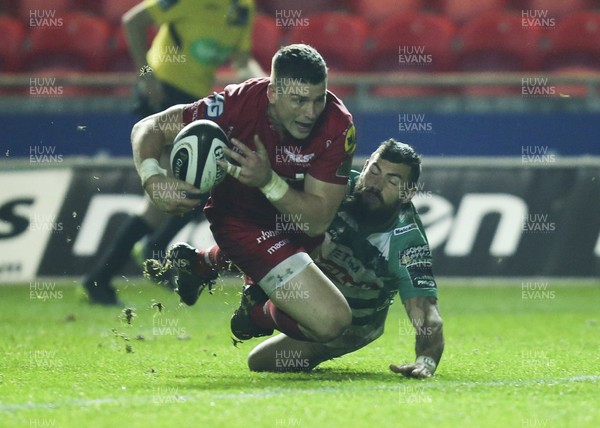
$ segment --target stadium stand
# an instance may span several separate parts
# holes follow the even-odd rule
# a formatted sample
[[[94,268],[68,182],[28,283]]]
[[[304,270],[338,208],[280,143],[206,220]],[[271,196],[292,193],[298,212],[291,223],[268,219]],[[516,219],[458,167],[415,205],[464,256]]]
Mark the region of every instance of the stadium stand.
[[[282,44],[283,32],[282,27],[276,25],[275,19],[265,14],[259,13],[256,15],[252,35],[252,55],[259,63],[264,71],[269,71],[271,67],[271,61],[273,54]]]
[[[56,70],[91,72],[105,71],[106,67],[107,57],[111,32],[109,25],[104,20],[93,15],[80,12],[74,12],[63,15],[61,27],[56,28],[40,26],[32,28],[30,32],[29,48],[27,49],[24,70],[29,71]]]
[[[454,24],[449,20],[441,16],[416,12],[398,14],[389,18],[373,29],[372,36],[372,51],[369,61],[369,71],[383,72],[430,72],[435,71],[440,72],[452,69],[453,56],[452,51],[452,45],[456,30]],[[377,85],[372,91],[374,96],[395,97],[434,95],[439,91],[430,87]]]
[[[363,18],[373,27],[377,24],[392,16],[404,13],[418,12],[423,5],[423,0],[351,0],[350,5],[351,11],[357,15]]]
[[[539,10],[543,15],[547,14],[548,18],[560,19],[570,14],[587,9],[592,7],[592,3],[588,0],[529,0],[523,8],[529,10]]]
[[[0,15],[0,40],[3,40],[0,44],[0,72],[12,72],[19,71],[23,61],[22,51],[25,40],[27,34],[24,25],[16,18],[6,15]]]
[[[305,18],[316,13],[322,13],[326,11],[333,11],[341,9],[337,1],[331,0],[304,0],[300,1],[294,0],[254,0],[259,10],[274,17],[287,15],[292,11],[301,18]],[[342,0],[340,3],[344,3]]]
[[[480,0],[476,1],[468,0],[441,0],[441,4],[439,5],[442,14],[456,23],[461,24],[466,22],[482,14],[492,12],[505,11],[509,8],[506,0]]]
[[[600,70],[600,46],[597,17],[600,12],[600,1],[594,0],[411,0],[302,0],[256,0],[258,12],[253,33],[253,54],[264,69],[269,69],[272,54],[281,44],[304,41],[317,47],[326,58],[334,76],[351,72],[356,80],[361,73],[380,72],[388,73],[493,72],[555,72],[562,73],[591,72]],[[134,72],[120,21],[123,13],[140,0],[0,0],[0,36],[3,42],[0,48],[0,73],[63,72]],[[369,94],[388,98],[446,93],[417,86],[407,87],[396,83],[391,85],[375,85]],[[431,54],[432,62],[422,61],[418,64],[401,63],[398,56],[403,45]],[[462,93],[468,95],[511,95],[504,85],[493,87],[474,87]],[[533,11],[539,18],[549,18],[552,25],[525,26],[522,18]],[[350,83],[337,90],[340,95],[364,94],[364,87],[357,93],[353,88],[360,87]],[[59,20],[66,31],[46,25],[34,25],[44,18]],[[108,90],[106,94],[123,94]]]
[[[295,27],[289,30],[286,37],[287,43],[306,43],[313,46],[326,58],[328,67],[333,74],[344,71],[353,72],[360,72],[365,70],[368,61],[367,50],[367,42],[369,34],[369,27],[363,19],[357,16],[340,12],[324,12],[310,17],[310,25],[303,27]],[[354,93],[353,89],[343,86],[328,85],[330,89],[339,96],[343,97],[350,96]]]
[[[492,12],[473,18],[459,29],[457,35],[456,66],[457,71],[474,72],[495,72],[528,71],[536,70],[539,65],[541,50],[540,51],[541,29],[537,27],[523,28],[521,22],[521,18],[518,14],[510,12]],[[511,89],[501,86],[473,86],[464,89],[464,93],[470,95],[494,95],[511,94]]]
[[[350,14],[335,12],[327,12],[316,14],[310,17],[310,25],[303,27],[297,26],[290,29],[287,36],[287,41],[291,43],[303,42],[312,45],[327,58],[328,66],[335,71],[364,71],[367,61],[367,57],[364,53],[366,49],[367,38],[369,34],[369,27],[362,18]]]
[[[126,12],[141,1],[137,0],[100,0],[100,11],[102,16],[109,21],[112,25],[117,26],[121,26],[121,19],[125,12]]]
[[[76,10],[76,5],[72,4],[70,0],[19,0],[19,7],[18,11],[19,17],[24,23],[30,23],[31,19],[40,19],[43,17],[61,17],[67,13]]]
[[[553,29],[546,31],[547,44],[542,62],[544,70],[556,70],[575,67],[600,71],[600,12],[579,12],[568,16],[559,21]]]

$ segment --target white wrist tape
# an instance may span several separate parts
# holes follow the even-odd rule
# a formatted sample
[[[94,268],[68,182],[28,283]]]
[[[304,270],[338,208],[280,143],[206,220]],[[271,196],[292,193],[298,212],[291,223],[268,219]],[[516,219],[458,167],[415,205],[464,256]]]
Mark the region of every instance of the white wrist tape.
[[[144,187],[146,183],[149,178],[155,175],[162,175],[166,177],[167,173],[166,169],[161,168],[157,159],[151,158],[146,158],[141,164],[139,169],[139,173],[141,180],[142,187]]]
[[[271,179],[266,185],[260,188],[261,191],[266,197],[269,201],[278,201],[284,196],[287,191],[289,187],[288,183],[279,176],[273,170],[272,172]]]
[[[424,365],[431,373],[432,374],[434,373],[437,365],[433,359],[433,358],[425,356],[418,356],[416,359],[416,363]]]

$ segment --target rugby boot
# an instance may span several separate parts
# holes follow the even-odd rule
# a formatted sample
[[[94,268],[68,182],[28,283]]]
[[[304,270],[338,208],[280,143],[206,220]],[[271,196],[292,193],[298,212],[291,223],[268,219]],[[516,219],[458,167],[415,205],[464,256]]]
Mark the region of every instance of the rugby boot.
[[[170,248],[167,254],[167,264],[174,273],[175,290],[180,297],[181,302],[189,306],[194,305],[202,292],[207,286],[210,292],[216,281],[219,272],[207,263],[198,263],[198,254],[196,249],[185,243],[177,243]]]
[[[231,330],[235,337],[240,340],[246,340],[255,337],[269,336],[273,334],[274,329],[267,329],[259,326],[254,323],[251,318],[251,311],[255,306],[264,304],[268,299],[266,293],[256,284],[250,285],[246,283],[243,288],[240,307],[234,313],[230,321]]]

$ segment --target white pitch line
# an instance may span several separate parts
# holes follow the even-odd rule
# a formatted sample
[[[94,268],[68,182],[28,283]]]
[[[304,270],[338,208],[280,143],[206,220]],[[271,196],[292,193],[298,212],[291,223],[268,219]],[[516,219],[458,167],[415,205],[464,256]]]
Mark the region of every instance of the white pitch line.
[[[61,402],[38,403],[32,402],[13,404],[0,404],[0,412],[11,412],[23,410],[42,409],[54,410],[65,407],[75,407],[79,408],[91,406],[123,404],[124,400],[129,404],[173,404],[179,402],[195,401],[199,399],[214,401],[222,399],[237,399],[267,398],[284,395],[299,394],[327,393],[367,390],[387,391],[400,390],[408,385],[403,383],[396,385],[384,385],[377,387],[370,385],[361,386],[344,384],[344,388],[330,387],[294,389],[288,388],[279,388],[257,392],[226,393],[209,395],[205,394],[181,395],[170,397],[143,396],[137,397],[111,397],[83,400],[72,400]],[[561,383],[586,382],[600,382],[600,376],[594,375],[583,375],[564,378],[550,379],[504,380],[482,382],[472,381],[464,382],[460,381],[438,382],[433,379],[429,381],[418,381],[419,390],[423,392],[428,389],[443,389],[459,387],[490,387],[540,385],[549,385]],[[409,383],[414,381],[404,380]],[[412,387],[418,383],[412,383]]]

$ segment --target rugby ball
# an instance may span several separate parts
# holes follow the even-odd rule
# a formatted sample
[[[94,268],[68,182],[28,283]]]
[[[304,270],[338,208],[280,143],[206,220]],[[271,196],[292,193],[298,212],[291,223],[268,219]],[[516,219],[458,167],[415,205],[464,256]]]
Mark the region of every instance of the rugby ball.
[[[188,124],[179,132],[174,141],[170,157],[170,161],[174,177],[190,184],[197,188],[203,193],[208,193],[225,178],[226,172],[218,166],[217,161],[225,159],[224,149],[227,145],[228,139],[223,130],[213,121],[201,119]]]

